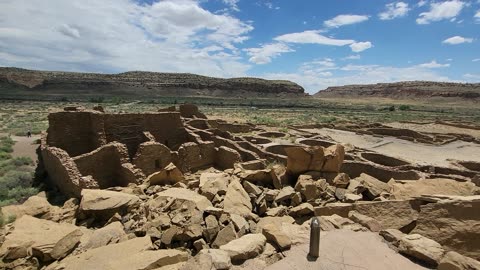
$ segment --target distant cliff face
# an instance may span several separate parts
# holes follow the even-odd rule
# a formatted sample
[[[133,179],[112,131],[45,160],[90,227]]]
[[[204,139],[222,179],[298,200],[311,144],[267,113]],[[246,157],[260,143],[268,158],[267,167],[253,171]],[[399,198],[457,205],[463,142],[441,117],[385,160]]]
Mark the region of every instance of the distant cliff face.
[[[460,83],[432,82],[427,81],[413,81],[409,82],[385,83],[366,85],[350,85],[334,87],[330,87],[315,94],[314,97],[369,97],[405,98],[426,98],[439,97],[452,98],[452,97],[468,99],[480,99],[480,83],[466,83],[468,84]]]
[[[116,95],[155,96],[239,96],[246,95],[250,97],[287,96],[302,96],[306,95],[303,88],[299,85],[290,81],[278,80],[267,80],[256,78],[234,78],[230,79],[216,78],[184,73],[170,73],[142,72],[136,71],[117,74],[106,74],[38,71],[14,68],[0,68],[0,93],[7,91],[12,94],[12,89],[21,93],[28,92],[32,94],[47,95],[66,95],[70,94],[77,95],[95,94]]]

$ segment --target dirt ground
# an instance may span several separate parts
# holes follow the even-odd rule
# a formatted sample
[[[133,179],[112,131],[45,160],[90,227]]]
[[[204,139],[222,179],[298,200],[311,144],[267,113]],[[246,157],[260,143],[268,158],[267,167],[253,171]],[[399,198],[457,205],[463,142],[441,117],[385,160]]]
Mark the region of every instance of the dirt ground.
[[[388,123],[385,125],[395,128],[410,129],[418,132],[437,133],[447,134],[451,133],[456,134],[464,134],[472,136],[480,139],[480,130],[476,130],[472,129],[455,127],[447,125],[434,123],[423,123],[425,124],[407,123],[394,122],[392,123]]]
[[[12,136],[12,139],[16,142],[14,146],[13,147],[13,151],[12,156],[15,157],[30,157],[35,163],[38,158],[36,152],[36,150],[38,146],[39,145],[34,143],[41,137],[38,135],[33,135],[32,137],[28,138],[29,137],[19,136]]]

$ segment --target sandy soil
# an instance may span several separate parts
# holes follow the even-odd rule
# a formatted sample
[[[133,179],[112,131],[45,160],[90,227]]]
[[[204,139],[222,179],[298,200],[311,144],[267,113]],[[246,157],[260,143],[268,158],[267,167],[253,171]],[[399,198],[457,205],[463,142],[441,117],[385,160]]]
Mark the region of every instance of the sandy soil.
[[[374,151],[386,155],[403,159],[410,162],[425,165],[433,165],[437,166],[450,167],[454,166],[448,161],[451,159],[480,162],[480,145],[468,142],[458,141],[439,146],[419,143],[398,139],[394,137],[379,137],[368,135],[358,135],[353,132],[330,129],[304,129],[306,131],[330,137],[334,141],[344,144],[350,144],[357,147]]]
[[[392,123],[387,123],[384,125],[396,128],[400,128],[413,130],[419,132],[441,133],[442,134],[452,133],[457,134],[464,134],[472,136],[480,139],[480,130],[476,130],[472,129],[455,127],[447,125],[431,123],[420,124],[408,123],[404,123],[394,122]]]
[[[21,136],[12,136],[12,140],[17,141],[13,147],[13,151],[12,156],[15,157],[19,157],[24,156],[32,158],[32,160],[36,161],[37,159],[36,148],[37,150],[38,145],[33,143],[41,137],[39,135],[33,135],[33,136],[29,138]]]

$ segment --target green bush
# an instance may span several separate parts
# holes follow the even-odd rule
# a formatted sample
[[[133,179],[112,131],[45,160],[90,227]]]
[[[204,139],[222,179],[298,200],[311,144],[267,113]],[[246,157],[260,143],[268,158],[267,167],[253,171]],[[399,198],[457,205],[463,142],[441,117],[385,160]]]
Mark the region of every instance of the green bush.
[[[410,110],[410,106],[408,105],[400,105],[399,108],[399,110],[403,111],[408,110]]]

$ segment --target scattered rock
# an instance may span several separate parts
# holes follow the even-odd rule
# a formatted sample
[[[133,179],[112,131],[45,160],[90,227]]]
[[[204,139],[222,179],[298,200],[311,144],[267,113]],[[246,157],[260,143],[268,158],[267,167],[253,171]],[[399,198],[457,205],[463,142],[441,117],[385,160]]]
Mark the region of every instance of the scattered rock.
[[[53,248],[61,241],[62,241],[57,248],[55,255],[59,256],[69,252],[71,245],[71,241],[76,239],[78,227],[74,225],[65,223],[58,223],[46,220],[39,219],[26,215],[25,215],[13,222],[13,231],[6,235],[3,243],[0,248],[0,254],[4,254],[8,259],[15,259],[23,257],[27,255],[27,250],[31,250],[33,256],[44,262],[48,262],[54,259],[52,256]],[[75,232],[71,236],[71,232]]]
[[[380,235],[387,241],[391,243],[395,246],[398,246],[401,239],[402,239],[404,235],[405,234],[400,231],[396,229],[387,229],[379,232]]]
[[[228,253],[226,251],[218,249],[205,249],[199,252],[200,255],[204,254],[210,256],[212,263],[215,268],[219,270],[228,269],[232,266],[230,257]]]
[[[224,169],[234,168],[234,164],[242,161],[240,154],[235,150],[224,146],[220,146],[218,149],[215,160],[215,164],[219,166],[219,168]]]
[[[171,249],[153,250],[151,241],[149,237],[141,237],[115,244],[105,246],[90,250],[75,256],[70,256],[59,262],[55,262],[47,267],[46,270],[54,270],[67,269],[71,270],[90,269],[153,269],[170,266],[182,262],[186,262],[188,258],[187,252]]]
[[[433,240],[427,238],[418,234],[412,234],[408,235],[404,235],[400,240],[398,248],[399,248],[399,252],[413,257],[421,261],[433,266],[437,266],[443,256],[445,251],[439,243]]]
[[[349,219],[364,226],[373,232],[378,232],[382,229],[381,226],[378,221],[370,217],[361,214],[356,211],[351,211],[348,215]]]
[[[232,214],[238,214],[242,216],[246,216],[250,214],[252,210],[252,205],[250,201],[250,198],[238,180],[234,180],[229,184],[224,200],[224,210]]]
[[[290,209],[289,214],[290,215],[295,217],[308,216],[313,214],[314,213],[314,209],[312,205],[309,203],[303,203],[299,205]]]
[[[358,180],[365,188],[366,189],[365,194],[368,198],[372,200],[378,197],[379,197],[382,192],[390,192],[391,188],[388,184],[381,181],[367,174],[363,173],[355,180]]]
[[[111,217],[116,213],[121,212],[126,212],[129,208],[133,207],[139,203],[139,199],[137,196],[120,192],[105,190],[99,190],[83,189],[81,193],[80,211],[90,215],[90,214],[103,220],[107,220]]]
[[[319,206],[314,208],[315,215],[318,216],[329,216],[335,214],[336,214],[342,217],[348,217],[348,213],[355,207],[350,203],[345,203],[337,202],[335,203],[331,203],[324,206]]]
[[[257,196],[259,196],[262,192],[262,191],[259,187],[254,184],[247,181],[244,181],[243,184],[243,186],[245,190],[248,194],[251,194],[256,197]]]
[[[350,182],[350,178],[347,174],[343,173],[339,173],[334,179],[333,181],[333,185],[340,188],[347,188]]]
[[[147,177],[146,182],[150,185],[171,185],[185,181],[185,179],[182,172],[172,163],[170,163],[164,168],[160,171],[152,174]]]
[[[55,244],[50,255],[53,259],[57,260],[61,259],[65,257],[69,254],[77,247],[80,242],[82,235],[83,237],[83,232],[79,229],[77,229],[66,235]]]
[[[329,147],[324,150],[324,156],[325,160],[321,170],[318,171],[327,172],[340,172],[340,170],[344,160],[345,150],[343,146],[339,144],[337,144]]]
[[[291,186],[287,186],[280,190],[280,191],[276,197],[274,201],[277,203],[280,203],[284,201],[292,199],[290,198],[295,194],[295,190]]]
[[[480,269],[480,262],[471,258],[462,255],[456,252],[452,251],[448,252],[447,252],[441,261],[440,261],[437,269],[440,270],[467,270]]]
[[[172,199],[182,201],[189,201],[193,203],[200,211],[205,211],[208,207],[212,207],[211,203],[206,197],[199,194],[193,191],[187,189],[181,188],[170,188],[158,193],[157,192],[157,197],[152,201],[150,201],[152,208],[156,208],[160,204],[166,200]]]
[[[226,226],[221,230],[220,230],[216,237],[214,242],[212,243],[212,247],[214,248],[218,248],[238,238],[234,227],[233,224],[230,224]]]
[[[227,251],[230,257],[233,262],[246,260],[257,256],[263,251],[266,241],[265,235],[260,234],[247,234],[238,239],[232,241],[227,244],[220,247],[221,250]]]
[[[266,239],[272,243],[280,249],[278,250],[285,250],[290,248],[292,243],[291,242],[290,238],[278,227],[274,224],[268,224],[264,226],[262,231],[263,235],[265,235]]]
[[[480,250],[479,231],[480,225],[479,218],[480,200],[477,195],[470,197],[459,197],[452,200],[448,199],[444,201],[422,205],[415,228],[411,233],[418,233],[436,241],[444,246],[448,249],[457,251],[466,256],[476,259],[480,259]]]

